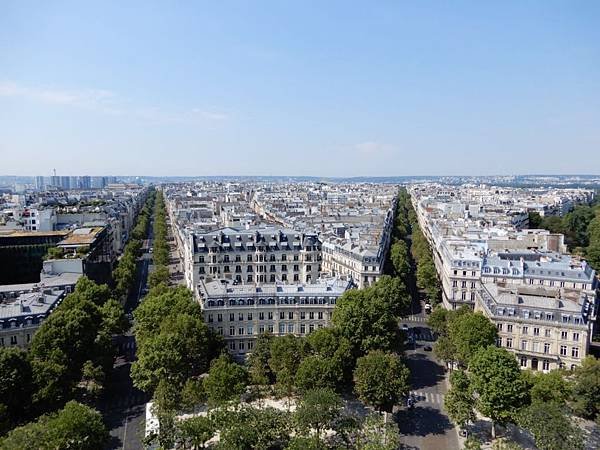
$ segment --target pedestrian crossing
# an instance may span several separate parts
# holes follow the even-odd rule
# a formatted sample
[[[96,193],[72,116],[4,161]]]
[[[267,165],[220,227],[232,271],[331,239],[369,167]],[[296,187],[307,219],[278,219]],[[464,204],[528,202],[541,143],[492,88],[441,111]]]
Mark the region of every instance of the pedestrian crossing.
[[[427,392],[417,391],[410,391],[410,395],[414,396],[417,405],[420,404],[425,403],[441,405],[443,404],[445,395],[440,393]]]
[[[410,315],[406,317],[405,320],[409,322],[417,322],[426,323],[427,321],[427,317],[423,316],[415,315]]]

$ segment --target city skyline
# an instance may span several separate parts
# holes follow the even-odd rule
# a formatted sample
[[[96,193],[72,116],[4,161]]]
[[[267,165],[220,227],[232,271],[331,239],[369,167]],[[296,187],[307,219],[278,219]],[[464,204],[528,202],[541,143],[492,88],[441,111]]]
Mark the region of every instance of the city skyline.
[[[233,174],[243,176],[353,176],[594,173],[600,165],[600,133],[595,125],[600,117],[600,36],[596,24],[600,8],[595,2],[484,5],[471,1],[449,6],[381,3],[375,6],[347,8],[347,4],[288,6],[273,3],[261,9],[239,3],[167,6],[146,3],[94,6],[63,2],[31,8],[15,2],[4,5],[0,26],[0,134],[1,172],[8,175],[48,175],[54,167],[61,174],[94,173],[199,176]]]

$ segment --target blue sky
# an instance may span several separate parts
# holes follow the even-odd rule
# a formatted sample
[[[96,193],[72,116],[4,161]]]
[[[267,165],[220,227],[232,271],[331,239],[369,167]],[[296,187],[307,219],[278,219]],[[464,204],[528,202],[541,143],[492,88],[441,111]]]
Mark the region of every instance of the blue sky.
[[[558,1],[447,2],[359,1],[257,1],[236,2],[116,2],[6,1],[0,3],[0,174],[49,174],[54,167],[59,174],[231,175],[307,175],[326,176],[451,174],[600,173],[600,2]]]

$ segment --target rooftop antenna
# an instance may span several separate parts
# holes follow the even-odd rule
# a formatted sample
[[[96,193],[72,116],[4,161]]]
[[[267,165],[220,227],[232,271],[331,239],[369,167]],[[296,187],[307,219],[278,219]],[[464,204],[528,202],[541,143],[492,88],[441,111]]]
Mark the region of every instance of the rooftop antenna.
[[[56,178],[56,170],[54,167],[53,172],[53,174]]]

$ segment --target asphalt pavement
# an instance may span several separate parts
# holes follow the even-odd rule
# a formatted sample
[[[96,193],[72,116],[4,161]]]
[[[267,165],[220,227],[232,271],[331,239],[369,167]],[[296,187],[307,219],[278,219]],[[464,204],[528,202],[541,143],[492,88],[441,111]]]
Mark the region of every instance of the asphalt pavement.
[[[408,335],[414,337],[413,342],[407,344],[406,352],[407,364],[411,372],[411,393],[416,401],[412,409],[403,408],[396,414],[401,435],[401,448],[418,450],[448,450],[460,448],[457,431],[444,412],[443,404],[448,385],[446,369],[436,361],[430,349],[433,347],[434,337],[426,323],[427,317],[421,310],[420,305],[415,308],[415,313],[401,321],[401,326],[405,324],[409,327]]]
[[[144,448],[142,444],[145,430],[145,406],[151,397],[133,386],[130,376],[131,364],[136,360],[136,343],[131,328],[127,333],[117,338],[118,356],[114,364],[113,371],[107,383],[107,389],[101,403],[101,409],[106,424],[110,431],[110,440],[105,448],[112,450],[140,450]],[[143,297],[146,286],[148,273],[152,268],[152,255],[148,251],[152,244],[152,232],[148,240],[144,241],[143,252],[137,263],[137,286],[130,295],[124,306],[126,313],[132,313]]]

